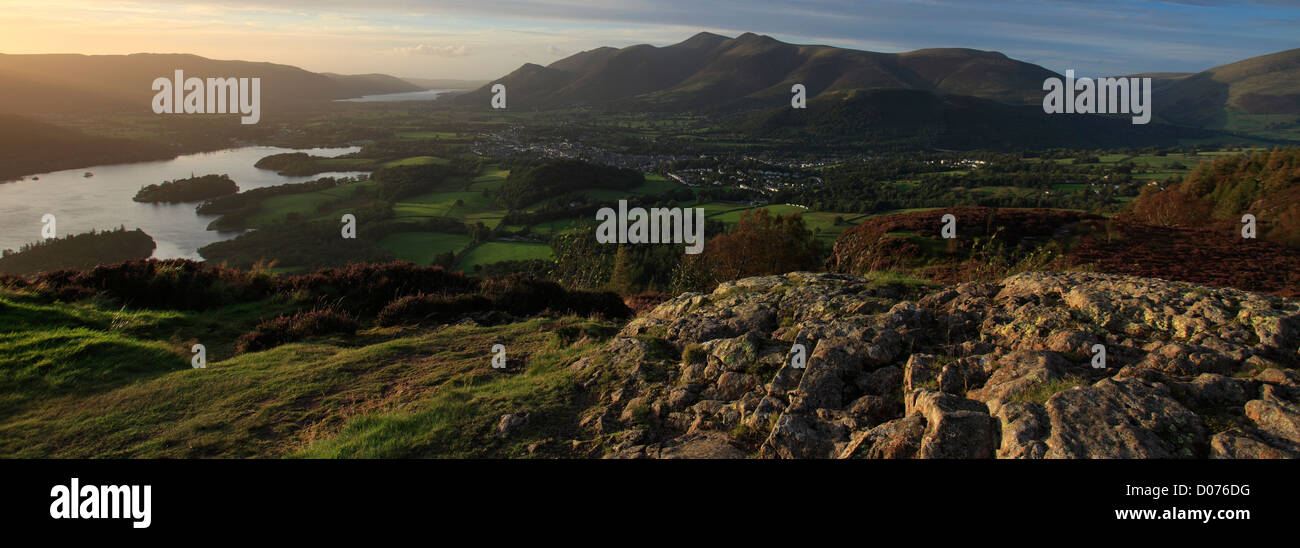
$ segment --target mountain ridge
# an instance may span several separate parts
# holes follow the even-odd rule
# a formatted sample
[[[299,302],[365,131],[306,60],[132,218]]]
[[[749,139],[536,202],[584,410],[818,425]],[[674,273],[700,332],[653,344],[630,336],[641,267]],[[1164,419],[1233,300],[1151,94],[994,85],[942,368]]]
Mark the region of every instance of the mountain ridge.
[[[479,109],[489,109],[492,84],[505,84],[511,107],[534,109],[601,106],[615,110],[724,112],[771,109],[788,104],[793,83],[804,84],[809,101],[854,90],[896,89],[929,93],[938,96],[967,96],[1012,106],[1039,106],[1043,100],[1043,81],[1062,75],[1037,65],[1014,59],[1001,52],[958,47],[921,49],[899,53],[883,53],[813,44],[791,44],[748,31],[733,38],[702,31],[683,41],[662,47],[645,44],[616,48],[606,46],[580,52],[546,65],[527,63],[477,89],[446,99],[447,103]],[[1262,55],[1194,73],[1144,72],[1128,76],[1152,78],[1155,122],[1195,129],[1248,135],[1276,142],[1300,139],[1300,48]],[[1205,135],[1186,135],[1177,138],[1200,139]]]
[[[1232,116],[1236,114],[1253,115],[1300,115],[1300,47],[1258,56],[1214,67],[1170,82],[1162,90],[1162,101],[1170,106],[1157,111],[1157,116],[1178,123],[1214,128],[1233,129]]]
[[[789,96],[792,83],[805,84],[810,98],[825,92],[853,89],[900,88],[945,93],[958,93],[1018,104],[1030,104],[1041,100],[1041,81],[1057,74],[1038,66],[1015,60],[999,52],[959,48],[929,48],[901,53],[882,53],[820,45],[789,44],[764,35],[747,33],[731,38],[703,31],[679,43],[661,47],[641,44],[620,48],[603,47],[580,52],[545,66],[528,63],[491,83],[505,83],[517,105],[546,107],[588,102],[622,102],[662,108],[729,106],[740,107]],[[451,100],[459,104],[487,104],[489,85]]]

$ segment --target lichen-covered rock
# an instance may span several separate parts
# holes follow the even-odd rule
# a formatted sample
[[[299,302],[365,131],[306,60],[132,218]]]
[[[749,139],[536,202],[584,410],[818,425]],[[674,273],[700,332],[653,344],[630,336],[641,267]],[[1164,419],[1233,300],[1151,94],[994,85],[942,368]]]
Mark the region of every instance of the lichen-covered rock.
[[[856,433],[837,457],[842,459],[855,458],[878,459],[906,459],[917,458],[926,428],[926,419],[920,415],[911,415],[876,426],[869,430]]]
[[[1234,429],[1214,435],[1211,440],[1210,457],[1224,459],[1291,459],[1300,457],[1300,446],[1272,439],[1255,430]]]
[[[1168,387],[1135,378],[1123,379],[1104,379],[1090,387],[1067,390],[1053,396],[1045,404],[1051,430],[1047,441],[1047,458],[1186,458],[1203,456],[1207,434],[1201,419],[1170,396]]]
[[[1279,391],[1271,386],[1264,386],[1261,399],[1249,401],[1245,405],[1245,413],[1248,418],[1253,421],[1259,430],[1274,437],[1293,443],[1300,444],[1300,407],[1278,395]]]
[[[918,353],[911,355],[903,367],[903,390],[908,393],[927,387],[932,388],[936,386],[939,375],[941,371],[941,367],[936,356]]]
[[[847,439],[848,429],[841,421],[824,421],[814,413],[785,413],[777,421],[769,437],[764,443],[761,450],[761,456],[788,458],[829,458],[837,456],[836,445]]]
[[[849,275],[800,272],[725,282],[709,294],[690,293],[668,300],[629,323],[597,354],[579,357],[570,366],[589,389],[575,427],[591,440],[574,440],[584,453],[643,458],[732,458],[740,456],[779,458],[1295,458],[1300,449],[1300,303],[1262,295],[1170,281],[1093,273],[1023,273],[998,281],[960,284],[920,296]],[[1097,344],[1106,350],[1104,368],[1092,367]],[[795,344],[803,345],[803,360],[796,360]]]
[[[996,455],[1000,458],[1040,459],[1046,457],[1047,447],[1045,441],[1050,431],[1050,422],[1046,412],[1041,404],[1026,402],[1012,402],[998,407],[996,415],[1001,424],[1001,443]]]
[[[1043,351],[1018,350],[1004,356],[997,361],[996,368],[982,388],[970,391],[969,397],[983,402],[994,398],[1008,400],[1037,386],[1067,377],[1071,364],[1055,352]]]
[[[905,400],[907,415],[920,415],[926,419],[926,429],[922,437],[918,454],[919,458],[993,458],[999,443],[999,427],[997,421],[988,415],[988,409],[984,403],[937,391],[922,389],[908,394]]]

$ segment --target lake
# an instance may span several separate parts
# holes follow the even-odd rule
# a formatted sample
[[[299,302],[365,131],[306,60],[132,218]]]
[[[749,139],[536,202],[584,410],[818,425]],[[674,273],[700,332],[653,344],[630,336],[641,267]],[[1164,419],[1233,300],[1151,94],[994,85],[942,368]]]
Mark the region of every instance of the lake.
[[[394,93],[390,94],[370,95],[357,98],[345,99],[337,100],[344,102],[385,102],[408,101],[429,101],[437,99],[441,95],[451,92],[464,91],[457,89],[435,89],[412,92]]]
[[[13,249],[40,239],[42,215],[55,214],[58,236],[123,227],[128,229],[141,228],[158,243],[153,257],[201,259],[196,249],[211,243],[236,237],[241,233],[209,231],[205,228],[216,216],[195,214],[197,203],[155,204],[133,202],[132,197],[145,185],[205,174],[227,174],[239,185],[240,191],[282,184],[302,182],[324,177],[356,176],[366,172],[336,172],[307,176],[288,177],[253,166],[259,159],[271,154],[296,151],[280,147],[254,146],[185,155],[169,160],[98,166],[28,176],[20,181],[0,184],[0,249]],[[359,151],[360,147],[300,149],[312,155],[332,157]]]

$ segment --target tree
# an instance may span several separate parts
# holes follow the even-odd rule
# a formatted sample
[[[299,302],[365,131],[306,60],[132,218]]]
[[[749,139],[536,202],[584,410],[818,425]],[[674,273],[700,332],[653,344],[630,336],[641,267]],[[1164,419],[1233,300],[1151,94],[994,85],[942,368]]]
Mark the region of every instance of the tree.
[[[477,243],[485,241],[491,238],[492,230],[481,222],[477,222],[472,225],[467,225],[470,238],[473,243]]]
[[[773,216],[765,209],[748,210],[743,214],[738,225],[730,233],[718,235],[707,242],[704,253],[707,270],[715,281],[733,280],[751,276],[786,273],[791,271],[820,269],[822,254],[821,245],[809,231],[798,213],[781,216]]]
[[[1210,220],[1210,205],[1172,186],[1162,191],[1154,185],[1149,185],[1143,189],[1130,210],[1128,217],[1136,222],[1165,227],[1194,226]]]
[[[555,256],[555,265],[554,278],[562,284],[571,288],[598,288],[610,279],[616,250],[614,245],[597,243],[594,226],[583,226],[558,234],[551,239],[550,244]]]

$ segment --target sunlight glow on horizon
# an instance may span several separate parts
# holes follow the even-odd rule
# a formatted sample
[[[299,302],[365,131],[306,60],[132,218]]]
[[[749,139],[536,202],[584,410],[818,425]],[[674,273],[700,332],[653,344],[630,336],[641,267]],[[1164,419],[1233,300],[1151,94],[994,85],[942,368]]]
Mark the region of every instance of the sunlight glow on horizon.
[[[795,43],[817,43],[892,53],[930,47],[965,47],[993,50],[1058,71],[1073,67],[1083,74],[1202,70],[1223,63],[1299,46],[1293,35],[1300,22],[1300,8],[1266,7],[1233,8],[1153,2],[1056,2],[1031,7],[1018,0],[996,0],[977,5],[942,0],[915,4],[889,0],[846,4],[835,0],[798,3],[722,1],[706,13],[694,13],[696,2],[617,0],[594,7],[565,2],[539,2],[375,0],[361,5],[337,0],[281,2],[279,7],[263,7],[249,0],[221,3],[192,2],[176,5],[150,0],[119,2],[13,0],[0,3],[0,53],[79,53],[83,54],[190,53],[210,58],[276,62],[322,72],[359,73],[376,72],[408,77],[490,79],[509,72],[526,62],[546,64],[578,52],[602,46],[669,45],[704,30],[731,36],[750,30]]]

